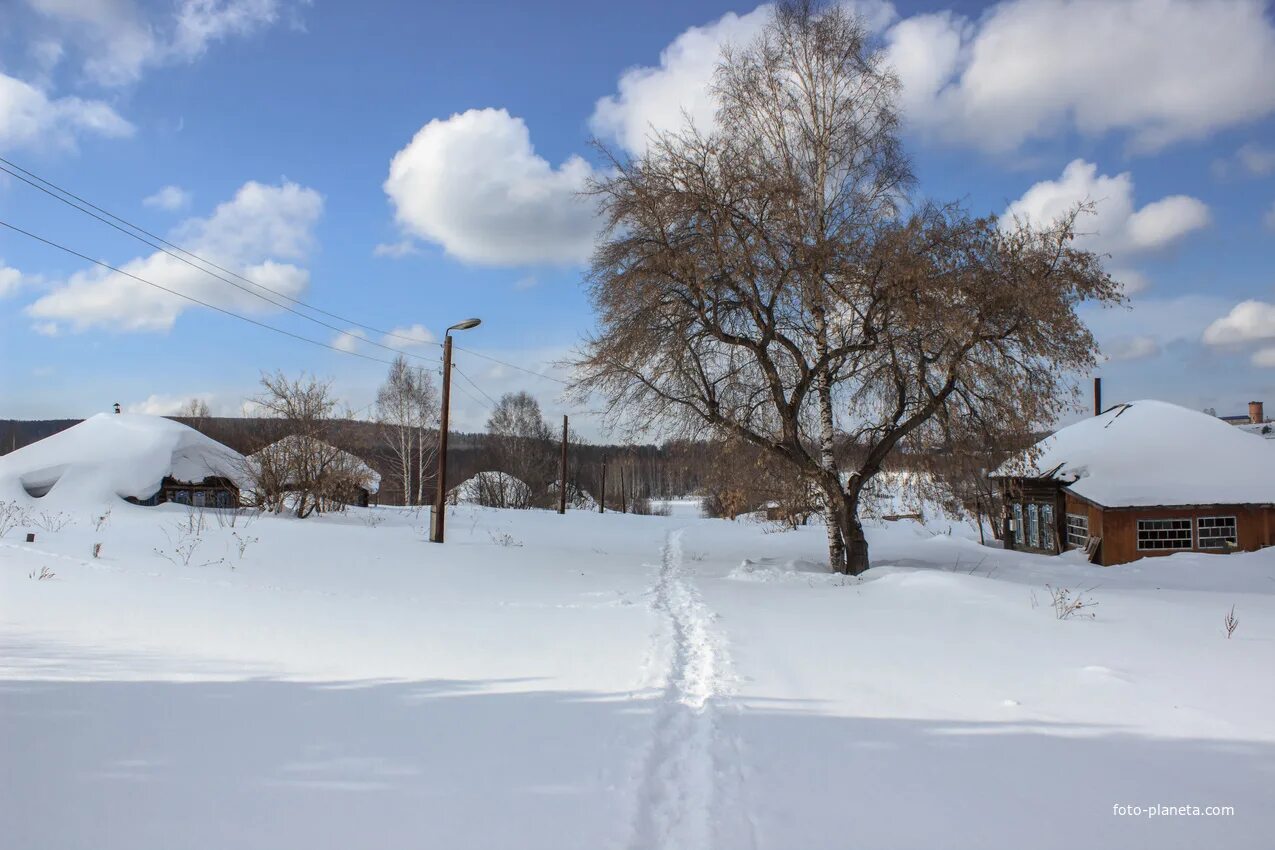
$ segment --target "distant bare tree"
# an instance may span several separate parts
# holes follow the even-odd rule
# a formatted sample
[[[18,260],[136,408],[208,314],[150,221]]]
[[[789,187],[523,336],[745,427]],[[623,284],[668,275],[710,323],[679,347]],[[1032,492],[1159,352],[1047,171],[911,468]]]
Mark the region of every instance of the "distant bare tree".
[[[206,421],[211,415],[209,407],[205,400],[195,397],[187,401],[177,413],[177,417],[189,420],[189,425],[197,430],[203,430]]]
[[[394,361],[384,384],[379,388],[376,400],[376,417],[395,462],[394,477],[402,488],[404,505],[424,504],[426,479],[437,449],[436,434],[432,429],[438,417],[438,396],[427,372],[409,366],[401,354]]]
[[[1121,296],[1096,255],[1074,247],[1074,215],[1046,228],[973,217],[955,206],[905,205],[910,176],[897,139],[896,80],[869,45],[864,25],[838,6],[780,5],[763,34],[748,48],[727,50],[714,81],[720,107],[718,129],[706,134],[693,126],[654,136],[639,159],[611,155],[611,169],[593,185],[610,226],[588,275],[600,326],[576,363],[575,393],[605,399],[613,420],[635,430],[653,428],[690,433],[705,426],[763,449],[822,492],[832,568],[858,575],[870,564],[858,508],[865,489],[897,447],[940,444],[946,434],[968,431],[1016,435],[1053,418],[1067,403],[1071,375],[1094,365],[1097,346],[1075,310],[1085,300],[1114,304]],[[841,468],[833,448],[839,439],[856,447],[852,466]]]
[[[267,416],[281,420],[288,435],[253,454],[248,460],[247,469],[263,507],[278,513],[291,508],[297,517],[305,518],[316,510],[322,511],[343,505],[355,487],[366,486],[367,470],[359,460],[330,443],[337,428],[333,415],[339,404],[330,391],[330,383],[304,374],[294,380],[279,372],[261,376],[263,391],[253,399],[258,409]]]
[[[486,424],[491,440],[491,449],[498,470],[509,474],[528,485],[533,503],[538,498],[547,498],[549,482],[556,480],[553,465],[553,435],[550,427],[543,417],[538,402],[527,392],[503,394]],[[510,507],[528,507],[532,505],[527,504]]]

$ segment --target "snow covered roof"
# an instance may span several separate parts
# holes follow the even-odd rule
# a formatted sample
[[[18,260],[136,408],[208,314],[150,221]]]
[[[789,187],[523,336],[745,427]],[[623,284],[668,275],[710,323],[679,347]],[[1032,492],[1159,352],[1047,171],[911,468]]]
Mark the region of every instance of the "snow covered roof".
[[[1275,452],[1260,438],[1215,417],[1161,401],[1143,400],[1115,406],[1102,414],[1063,428],[1036,445],[1040,455],[1030,465],[1020,460],[1007,462],[996,471],[997,476],[1051,477],[1068,483],[1068,489],[1078,496],[1107,507],[1275,503]]]
[[[508,473],[493,470],[480,472],[460,483],[449,492],[458,503],[477,504],[483,501],[485,494],[488,499],[495,497],[506,503],[517,504],[525,502],[530,498],[531,488],[525,482]]]
[[[270,444],[247,457],[250,463],[264,454],[269,452],[289,449],[299,441],[303,440],[316,442],[335,452],[337,456],[351,469],[356,471],[362,480],[362,486],[371,494],[378,494],[381,481],[381,475],[365,462],[362,458],[313,438],[299,435],[290,435]]]
[[[0,457],[0,499],[14,499],[29,495],[49,496],[60,502],[100,503],[115,497],[148,498],[158,490],[164,477],[169,476],[181,481],[198,482],[209,476],[227,477],[242,485],[242,455],[187,426],[163,417],[140,414],[100,414],[92,417],[54,435]]]

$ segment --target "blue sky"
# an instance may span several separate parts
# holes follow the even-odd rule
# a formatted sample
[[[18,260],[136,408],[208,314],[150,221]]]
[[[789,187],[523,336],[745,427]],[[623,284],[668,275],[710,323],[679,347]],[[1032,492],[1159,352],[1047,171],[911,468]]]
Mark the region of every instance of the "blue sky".
[[[2,174],[0,219],[152,280],[306,336],[375,357],[392,356],[367,340],[403,346],[437,362],[431,340],[458,319],[479,314],[484,325],[457,338],[465,348],[535,370],[548,372],[592,324],[580,277],[594,218],[575,192],[598,165],[587,144],[592,135],[637,153],[647,128],[677,121],[684,107],[701,122],[713,120],[704,85],[721,41],[751,38],[768,13],[754,4],[416,3],[253,0],[4,0],[0,13],[0,155],[178,244],[333,314],[401,336],[345,336],[274,309],[187,268]],[[1132,309],[1095,313],[1090,321],[1111,359],[1102,368],[1108,401],[1150,397],[1237,413],[1250,398],[1275,401],[1275,11],[1265,2],[1010,0],[1001,4],[857,2],[904,82],[902,105],[921,193],[990,212],[1046,217],[1084,197],[1098,202],[1089,238],[1130,290]],[[356,409],[371,402],[384,366],[300,343],[177,300],[0,229],[0,417],[86,416],[118,401],[133,409],[167,413],[192,395],[206,398],[216,413],[236,413],[263,369],[308,370],[333,379],[338,393]],[[551,416],[563,411],[557,385],[461,351],[457,364],[487,394],[531,388]],[[457,427],[479,428],[487,413],[481,393],[465,384],[455,397]]]

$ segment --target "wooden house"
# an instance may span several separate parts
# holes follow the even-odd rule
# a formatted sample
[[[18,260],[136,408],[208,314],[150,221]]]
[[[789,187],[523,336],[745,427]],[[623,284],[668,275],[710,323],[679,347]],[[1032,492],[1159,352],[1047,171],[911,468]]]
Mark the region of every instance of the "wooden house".
[[[1117,405],[1093,417],[1064,428],[1038,443],[1028,458],[1008,462],[993,474],[1005,500],[1005,548],[1047,554],[1081,548],[1093,563],[1110,566],[1148,557],[1187,551],[1223,554],[1235,551],[1252,551],[1275,543],[1275,451],[1267,441],[1210,415],[1163,402],[1147,400]]]

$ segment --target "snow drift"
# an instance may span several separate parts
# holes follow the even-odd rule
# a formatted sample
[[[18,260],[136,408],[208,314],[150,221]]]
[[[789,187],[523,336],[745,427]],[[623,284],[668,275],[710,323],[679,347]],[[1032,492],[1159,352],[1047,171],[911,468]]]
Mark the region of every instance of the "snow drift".
[[[138,414],[98,414],[64,431],[0,457],[0,499],[13,500],[44,498],[63,504],[96,504],[116,498],[145,499],[156,493],[166,475],[182,481],[198,482],[209,476],[222,476],[242,484],[243,455],[187,426],[163,417]]]

